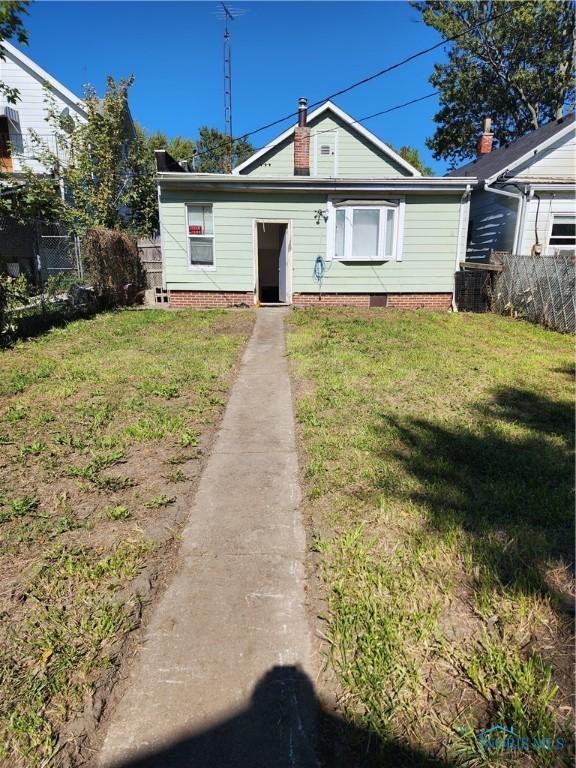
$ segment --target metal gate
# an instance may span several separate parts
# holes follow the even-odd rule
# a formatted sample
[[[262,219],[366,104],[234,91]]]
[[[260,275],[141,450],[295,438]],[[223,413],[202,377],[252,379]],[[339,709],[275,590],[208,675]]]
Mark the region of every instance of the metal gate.
[[[38,223],[36,228],[37,232],[37,267],[42,283],[51,275],[59,273],[76,274],[80,280],[83,276],[83,269],[79,241],[76,236],[68,234],[62,225],[57,223]]]

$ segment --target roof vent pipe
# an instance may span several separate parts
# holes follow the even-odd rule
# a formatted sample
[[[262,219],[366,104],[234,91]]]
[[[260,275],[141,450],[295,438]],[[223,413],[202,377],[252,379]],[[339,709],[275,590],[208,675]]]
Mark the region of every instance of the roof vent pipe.
[[[298,127],[306,127],[307,121],[307,110],[308,100],[304,97],[300,97],[298,101],[299,108],[298,115]]]

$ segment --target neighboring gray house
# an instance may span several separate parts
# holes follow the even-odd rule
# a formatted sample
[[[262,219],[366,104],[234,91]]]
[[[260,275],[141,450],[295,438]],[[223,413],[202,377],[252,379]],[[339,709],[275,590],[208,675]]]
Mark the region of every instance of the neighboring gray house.
[[[574,112],[560,119],[552,121],[512,143],[492,151],[493,134],[490,130],[490,121],[486,119],[483,133],[478,144],[478,157],[473,161],[450,172],[447,176],[456,178],[469,177],[478,179],[478,183],[471,193],[466,256],[467,260],[487,260],[492,251],[507,251],[518,254],[553,254],[560,251],[576,252],[576,217],[575,194],[576,170],[576,140]]]
[[[424,177],[382,141],[330,101],[308,114],[305,98],[300,100],[298,122],[228,174],[198,174],[178,164],[165,152],[157,152],[164,287],[173,306],[224,306],[236,304],[279,303],[301,305],[316,303],[446,309],[452,305],[455,273],[459,261],[464,259],[468,207],[463,203],[476,180],[472,178]]]

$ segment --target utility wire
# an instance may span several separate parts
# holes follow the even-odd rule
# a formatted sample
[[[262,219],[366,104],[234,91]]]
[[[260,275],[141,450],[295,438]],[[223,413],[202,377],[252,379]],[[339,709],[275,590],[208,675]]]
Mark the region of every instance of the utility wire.
[[[454,42],[469,34],[473,31],[510,14],[525,3],[518,2],[510,9],[501,13],[493,15],[483,21],[471,26],[465,31],[443,40],[425,49],[419,51],[383,69],[308,105],[311,109],[376,79],[394,70],[449,43]],[[232,140],[232,144],[282,123],[297,116],[299,112],[293,112],[285,116],[243,134]],[[196,154],[196,158],[204,156],[230,144],[230,138],[227,141]]]

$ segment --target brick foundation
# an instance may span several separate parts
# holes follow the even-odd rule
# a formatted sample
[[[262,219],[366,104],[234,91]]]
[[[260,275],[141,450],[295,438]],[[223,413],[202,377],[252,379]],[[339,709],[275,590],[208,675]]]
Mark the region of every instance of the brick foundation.
[[[452,301],[452,293],[393,293],[383,294],[325,293],[320,296],[316,293],[294,293],[292,299],[293,305],[297,307],[320,306],[350,306],[359,308],[382,307],[405,309],[425,309],[443,311],[450,309]],[[254,296],[252,292],[187,291],[170,290],[170,306],[174,308],[222,308],[235,306],[243,304],[254,307]]]
[[[324,293],[321,297],[317,294],[294,293],[293,298],[293,304],[298,307],[317,306],[351,306],[360,308],[383,307],[405,309],[417,309],[422,308],[431,310],[446,311],[452,306],[452,293],[399,293],[377,294],[342,294]]]
[[[253,292],[231,292],[209,291],[182,291],[170,290],[170,306],[174,308],[184,308],[188,307],[197,308],[222,308],[236,306],[242,304],[250,306],[254,306],[254,296]]]

